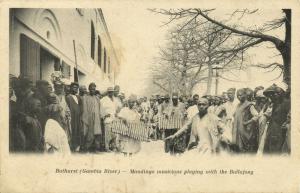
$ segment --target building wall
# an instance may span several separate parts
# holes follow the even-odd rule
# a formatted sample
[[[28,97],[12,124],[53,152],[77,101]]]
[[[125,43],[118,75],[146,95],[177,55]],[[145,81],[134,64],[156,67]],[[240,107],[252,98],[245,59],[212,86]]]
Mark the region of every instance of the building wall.
[[[53,55],[65,63],[71,66],[71,81],[74,81],[74,72],[73,68],[76,67],[73,42],[75,39],[77,62],[80,73],[80,84],[88,85],[91,82],[96,82],[100,89],[104,89],[109,85],[113,83],[114,77],[114,71],[118,71],[119,66],[117,58],[113,49],[102,12],[100,9],[23,9],[12,9],[11,11],[10,26],[10,73],[18,76],[20,73],[20,34],[24,34],[38,43]],[[104,46],[106,50],[107,55],[110,59],[111,69],[112,72],[109,80],[109,75],[103,71],[104,51]],[[91,23],[92,21],[95,29],[95,58],[91,59]],[[98,35],[101,39],[102,47],[102,68],[101,70],[98,64]]]

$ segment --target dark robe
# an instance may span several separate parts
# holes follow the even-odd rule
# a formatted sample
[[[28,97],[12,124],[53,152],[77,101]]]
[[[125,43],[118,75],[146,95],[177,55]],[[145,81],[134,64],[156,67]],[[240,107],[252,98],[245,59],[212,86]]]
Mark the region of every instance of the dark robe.
[[[26,141],[24,133],[22,128],[20,127],[19,126],[18,121],[19,115],[20,113],[18,112],[17,103],[14,101],[10,100],[9,113],[9,148],[10,152],[24,152],[25,150],[25,143]]]
[[[13,152],[24,152],[26,149],[26,138],[24,132],[24,118],[26,114],[25,115],[26,108],[25,110],[26,103],[30,100],[34,93],[30,90],[28,90],[28,91],[22,94],[22,96],[17,97],[17,100],[15,104],[13,101],[10,101],[10,143],[10,150]]]
[[[84,149],[86,150],[90,149],[94,141],[95,144],[95,149],[100,150],[101,149],[102,129],[100,113],[100,102],[99,97],[95,96],[88,95],[83,98],[82,103],[82,123],[84,135]]]
[[[26,141],[25,145],[26,143],[25,151],[28,152],[43,152],[44,148],[43,139],[42,128],[37,116],[35,116],[23,115],[21,119],[21,124],[23,127],[23,131],[25,135]]]
[[[258,148],[258,139],[257,141],[258,133],[258,127],[257,122],[252,122],[249,124],[245,125],[243,124],[251,119],[252,119],[253,115],[252,116],[250,109],[252,105],[253,107],[253,103],[247,101],[242,104],[239,104],[236,109],[236,111],[234,115],[233,130],[233,143],[237,145],[239,149],[240,152],[247,153],[256,153]]]
[[[76,96],[78,100],[78,105],[70,94],[66,97],[66,101],[71,112],[71,150],[74,151],[75,151],[77,147],[81,145],[81,143],[83,132],[81,126],[81,110],[80,105],[81,107],[80,101],[80,97],[76,95]]]
[[[33,97],[39,100],[40,100],[42,109],[40,113],[37,116],[42,128],[42,133],[44,136],[45,126],[48,119],[48,117],[46,111],[46,107],[48,104],[47,100],[47,96],[45,96],[41,93],[38,91],[37,91],[31,96]],[[30,100],[29,98],[28,100]]]
[[[266,141],[264,151],[264,153],[280,153],[282,152],[282,148],[286,137],[286,132],[287,130],[282,127],[286,120],[287,120],[287,116],[290,110],[290,102],[288,99],[284,99],[281,103],[277,104],[273,104],[272,115],[269,124],[267,132]]]

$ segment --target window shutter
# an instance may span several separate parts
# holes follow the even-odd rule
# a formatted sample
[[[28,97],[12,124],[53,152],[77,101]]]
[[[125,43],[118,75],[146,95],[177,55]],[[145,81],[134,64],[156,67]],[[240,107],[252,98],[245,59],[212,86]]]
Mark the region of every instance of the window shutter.
[[[63,62],[62,65],[62,73],[64,78],[70,79],[71,71],[71,67],[67,64]]]
[[[20,40],[20,75],[24,77],[28,77],[34,84],[37,80],[41,79],[41,75],[40,58],[40,45],[36,42],[25,35],[21,33]]]

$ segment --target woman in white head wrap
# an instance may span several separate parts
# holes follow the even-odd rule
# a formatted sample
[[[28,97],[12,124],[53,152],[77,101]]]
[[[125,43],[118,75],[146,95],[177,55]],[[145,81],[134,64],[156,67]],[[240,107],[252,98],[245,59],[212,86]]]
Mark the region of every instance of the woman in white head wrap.
[[[47,114],[49,118],[46,123],[45,128],[45,132],[44,137],[46,146],[46,150],[49,152],[57,153],[70,154],[70,148],[68,142],[68,138],[62,126],[63,118],[61,113],[63,109],[62,108],[59,104],[51,104],[46,107]]]

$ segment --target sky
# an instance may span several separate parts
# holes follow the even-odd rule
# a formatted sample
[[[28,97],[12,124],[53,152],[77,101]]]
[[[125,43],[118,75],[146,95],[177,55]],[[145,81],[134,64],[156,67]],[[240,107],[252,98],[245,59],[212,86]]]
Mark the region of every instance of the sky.
[[[168,21],[168,17],[163,15],[153,13],[146,9],[138,9],[134,7],[124,7],[126,8],[116,7],[118,8],[103,9],[103,13],[116,51],[119,57],[121,66],[120,73],[115,82],[120,85],[122,90],[127,96],[131,94],[143,95],[147,90],[147,83],[149,80],[149,70],[153,64],[154,58],[158,55],[159,47],[163,47],[166,42],[165,38],[169,30],[175,23],[168,26],[162,26],[164,22]],[[266,73],[263,69],[252,68],[245,72],[235,72],[235,77],[231,74],[224,74],[223,77],[240,81],[241,82],[234,82],[222,80],[219,81],[219,92],[224,91],[231,87],[248,87],[253,88],[258,85],[269,86],[274,82],[282,86],[281,80],[270,81],[279,75],[279,71],[275,71],[271,73]],[[264,43],[259,46],[249,50],[249,55],[251,64],[262,63],[268,63],[277,62],[282,63],[281,59],[276,49],[269,49],[273,45]],[[260,10],[253,16],[247,16],[240,20],[235,21],[246,27],[260,25],[268,21],[278,18],[282,16],[281,10]],[[233,10],[223,10],[217,9],[211,16],[220,20],[229,16],[228,14]],[[203,94],[205,90],[205,85],[199,85],[194,89],[193,93]],[[269,34],[278,37],[282,39],[284,35],[284,30],[277,30]]]

